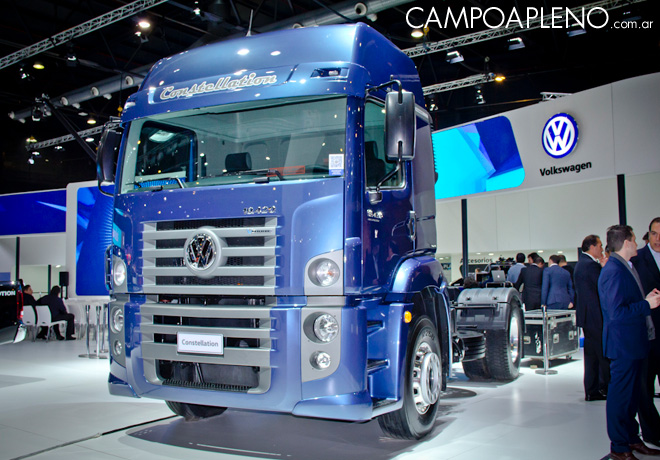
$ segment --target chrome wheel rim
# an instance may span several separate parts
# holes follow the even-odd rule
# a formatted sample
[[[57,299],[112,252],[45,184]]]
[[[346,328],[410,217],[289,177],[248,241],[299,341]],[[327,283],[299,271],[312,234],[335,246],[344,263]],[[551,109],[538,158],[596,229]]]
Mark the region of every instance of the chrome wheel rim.
[[[512,363],[516,363],[520,355],[520,326],[517,315],[513,314],[510,321],[509,334],[509,352]]]
[[[436,403],[440,395],[442,378],[440,357],[433,350],[431,346],[428,342],[423,341],[419,345],[415,353],[413,366],[412,379],[412,388],[413,398],[417,412],[421,415],[425,414],[432,405]]]

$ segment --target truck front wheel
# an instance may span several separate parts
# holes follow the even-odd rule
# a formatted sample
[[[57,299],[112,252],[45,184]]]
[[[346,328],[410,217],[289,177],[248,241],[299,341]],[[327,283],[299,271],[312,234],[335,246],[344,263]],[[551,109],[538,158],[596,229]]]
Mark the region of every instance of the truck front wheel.
[[[403,439],[420,439],[429,433],[433,428],[438,409],[438,401],[443,384],[443,377],[440,347],[436,328],[428,318],[422,317],[416,322],[409,335],[406,356],[405,380],[403,387],[403,407],[396,411],[382,415],[378,418],[381,428],[385,434],[391,437]]]
[[[223,413],[227,409],[224,407],[218,407],[201,405],[178,402],[170,401],[166,401],[167,406],[177,415],[184,417],[185,421],[194,421],[215,416]]]

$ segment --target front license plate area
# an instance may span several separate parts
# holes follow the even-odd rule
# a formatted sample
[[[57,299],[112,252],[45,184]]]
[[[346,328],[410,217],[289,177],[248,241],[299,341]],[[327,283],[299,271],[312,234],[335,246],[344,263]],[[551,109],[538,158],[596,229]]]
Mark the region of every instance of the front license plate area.
[[[182,353],[204,354],[223,355],[224,353],[224,338],[222,334],[207,334],[185,333],[178,332],[177,335],[177,352]]]

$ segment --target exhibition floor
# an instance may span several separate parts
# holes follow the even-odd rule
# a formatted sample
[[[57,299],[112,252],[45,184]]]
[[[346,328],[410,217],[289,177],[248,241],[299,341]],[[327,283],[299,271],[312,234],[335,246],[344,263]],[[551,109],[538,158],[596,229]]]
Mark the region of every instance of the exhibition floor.
[[[581,351],[570,361],[558,361],[553,368],[559,372],[555,375],[538,375],[530,366],[531,361],[524,360],[520,378],[509,384],[472,383],[466,380],[460,366],[455,366],[455,379],[451,381],[433,433],[420,443],[383,438],[377,421],[356,424],[299,418],[288,415],[230,410],[218,417],[198,422],[186,422],[172,415],[163,402],[110,396],[107,391],[108,361],[78,358],[85,350],[83,341],[59,342],[26,342],[0,347],[0,459],[28,458],[32,459],[93,460],[128,459],[235,459],[244,458],[310,460],[357,460],[422,459],[436,460],[573,459],[601,459],[607,455],[609,447],[605,424],[605,402],[585,402],[583,397]]]

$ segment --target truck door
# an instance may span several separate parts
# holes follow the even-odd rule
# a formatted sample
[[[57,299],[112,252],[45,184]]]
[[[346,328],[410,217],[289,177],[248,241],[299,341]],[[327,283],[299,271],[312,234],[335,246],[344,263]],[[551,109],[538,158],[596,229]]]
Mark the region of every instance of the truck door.
[[[396,168],[396,163],[386,160],[385,143],[385,119],[384,106],[375,100],[368,100],[365,105],[364,140],[364,156],[365,186],[363,194],[363,257],[364,265],[363,283],[366,290],[371,291],[384,290],[391,282],[392,275],[401,259],[414,250],[414,242],[411,234],[414,233],[414,219],[411,181],[409,180],[410,170],[410,162],[404,162],[400,171],[390,179],[381,185],[382,199],[377,202],[371,201],[369,191],[374,191],[381,180],[390,172]]]

